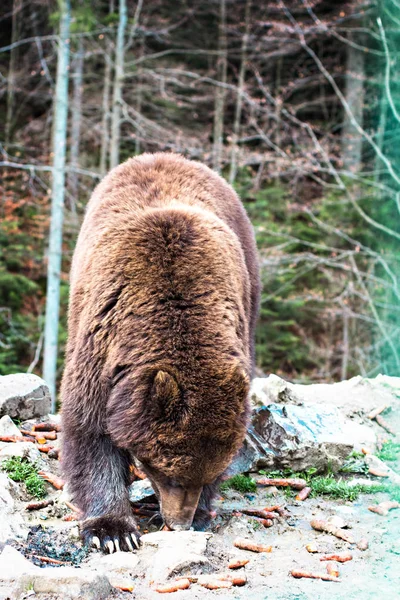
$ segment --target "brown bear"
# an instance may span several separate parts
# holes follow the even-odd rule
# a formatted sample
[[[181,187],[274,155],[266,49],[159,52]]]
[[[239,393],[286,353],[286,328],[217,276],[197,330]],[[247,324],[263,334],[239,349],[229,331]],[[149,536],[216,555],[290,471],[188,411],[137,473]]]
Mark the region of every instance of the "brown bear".
[[[154,486],[165,524],[172,529],[202,529],[208,525],[215,485],[242,444],[247,425],[249,384],[254,365],[254,334],[260,291],[258,260],[252,227],[237,194],[221,177],[207,167],[174,154],[156,152],[131,159],[111,171],[96,188],[88,204],[72,262],[68,340],[62,388],[63,468],[74,503],[83,511],[81,530],[84,539],[102,548],[131,550],[138,536],[128,497],[130,467],[136,458]]]

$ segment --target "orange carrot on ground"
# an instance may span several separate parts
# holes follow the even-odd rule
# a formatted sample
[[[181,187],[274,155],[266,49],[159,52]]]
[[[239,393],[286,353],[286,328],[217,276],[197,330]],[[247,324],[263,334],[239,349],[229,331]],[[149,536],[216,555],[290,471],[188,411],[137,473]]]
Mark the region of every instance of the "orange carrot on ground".
[[[337,577],[339,577],[340,572],[336,564],[332,562],[328,562],[326,566],[327,573],[332,576]]]
[[[379,469],[372,466],[370,466],[368,472],[368,473],[377,477],[387,478],[388,477],[388,473],[384,471]]]
[[[33,425],[32,427],[32,431],[52,431],[59,432],[61,431],[61,427],[59,424],[47,422],[41,422],[43,423],[38,423]]]
[[[318,548],[316,544],[314,543],[310,543],[306,545],[306,548],[309,553],[316,553],[318,552]]]
[[[64,485],[65,485],[65,481],[59,477],[48,472],[42,471],[38,471],[38,474],[46,481],[50,483],[54,487],[59,490],[63,489]]]
[[[54,504],[54,500],[52,499],[45,499],[47,500],[38,501],[34,501],[30,502],[25,506],[25,510],[31,511],[34,510],[39,510],[45,508],[50,505]]]
[[[280,487],[289,487],[300,490],[307,486],[307,482],[302,479],[295,479],[291,478],[285,479],[272,479],[268,478],[266,479],[260,479],[256,481],[257,485],[263,485],[268,486],[272,485]]]
[[[312,491],[310,487],[305,487],[296,495],[295,499],[299,501],[303,501],[307,499],[311,492]]]
[[[114,579],[109,577],[109,579],[111,586],[122,591],[127,592],[131,592],[133,591],[135,586],[134,585],[132,581],[127,579]]]
[[[336,577],[328,574],[322,574],[312,573],[304,571],[298,570],[293,570],[290,572],[293,577],[298,578],[303,578],[318,579],[326,581],[330,581],[339,582],[341,581]]]
[[[351,544],[355,543],[353,538],[351,535],[327,521],[317,519],[313,519],[310,523],[313,529],[331,534],[338,538],[343,540]]]
[[[31,443],[35,441],[34,440],[33,438],[29,440],[26,437],[14,435],[12,436],[0,436],[0,442],[7,442],[11,443],[20,442],[27,442]]]
[[[243,573],[227,573],[225,574],[219,574],[218,573],[217,578],[223,581],[227,581],[232,583],[233,586],[242,586],[246,584],[247,582],[247,578],[245,574]]]
[[[320,556],[320,561],[334,561],[342,563],[349,561],[353,559],[353,557],[351,553],[343,553],[339,554],[335,554],[325,555],[321,557]]]
[[[400,503],[395,501],[384,501],[375,506],[376,505],[370,506],[368,507],[368,511],[369,510],[380,515],[385,516],[389,513],[389,511],[393,509],[400,508]]]
[[[231,569],[238,569],[243,567],[247,564],[249,563],[249,559],[231,559],[228,564],[228,568]]]
[[[80,513],[80,509],[75,505],[69,501],[68,500],[64,500],[64,504],[74,512],[79,513]]]
[[[247,509],[241,509],[241,512],[246,515],[259,517],[265,519],[273,519],[279,517],[279,514],[276,512],[268,511],[264,509],[249,508]]]
[[[48,444],[42,445],[39,444],[36,446],[39,451],[44,453],[48,453],[55,448],[52,446],[46,445]]]
[[[30,436],[33,437],[38,438],[42,438],[53,441],[57,439],[57,435],[55,431],[50,432],[46,432],[40,431],[40,432],[24,430],[21,430],[22,435]]]
[[[253,516],[251,517],[256,520],[260,523],[266,528],[273,526],[273,520],[271,519],[264,519],[259,517]]]
[[[190,587],[190,583],[189,579],[185,578],[184,579],[176,580],[166,584],[160,585],[156,585],[153,589],[160,593],[170,593],[178,591],[187,589]]]
[[[272,552],[272,546],[262,545],[264,544],[259,544],[243,538],[237,538],[234,542],[234,546],[240,549],[259,553],[262,552],[268,552],[266,553]]]
[[[78,521],[79,519],[77,514],[70,513],[68,514],[63,516],[62,520],[66,522]]]
[[[70,564],[70,563],[63,561],[44,556],[36,555],[32,554],[28,557],[35,559],[51,564],[62,565],[66,565]]]
[[[376,422],[384,429],[389,433],[393,435],[396,435],[396,431],[394,431],[391,427],[381,415],[377,415],[375,418]]]
[[[369,545],[369,543],[367,539],[366,538],[362,538],[357,544],[357,548],[362,551],[366,551],[368,549]]]
[[[232,582],[228,581],[218,580],[214,579],[210,579],[198,582],[201,586],[206,588],[207,589],[211,590],[224,589],[230,588],[233,586]]]
[[[379,415],[385,410],[390,407],[389,406],[388,404],[384,404],[374,409],[368,414],[368,418],[372,420],[375,419],[376,419],[377,415]]]

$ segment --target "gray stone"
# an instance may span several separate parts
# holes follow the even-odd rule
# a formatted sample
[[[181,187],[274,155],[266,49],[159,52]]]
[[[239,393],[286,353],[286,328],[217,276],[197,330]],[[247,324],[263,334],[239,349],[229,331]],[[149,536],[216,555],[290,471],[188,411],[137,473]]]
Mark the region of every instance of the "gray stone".
[[[13,597],[23,593],[30,587],[37,593],[59,594],[61,590],[64,598],[80,598],[84,600],[105,600],[112,593],[112,588],[106,576],[85,569],[72,567],[42,568],[35,566],[26,559],[16,550],[10,546],[6,546],[0,556],[0,590],[5,587],[13,590]]]
[[[120,551],[110,555],[103,555],[96,554],[90,561],[90,568],[101,571],[125,574],[133,574],[136,570],[138,565],[139,559],[137,555],[131,552],[124,552]]]
[[[0,543],[5,543],[6,541],[15,539],[24,540],[27,538],[28,530],[21,515],[16,506],[15,500],[18,498],[18,486],[4,473],[0,471]]]
[[[0,420],[0,436],[19,436],[21,435],[20,431],[9,416],[8,415],[4,415]]]
[[[148,572],[149,581],[162,582],[166,580],[170,577],[190,573],[194,574],[202,572],[209,572],[213,569],[212,565],[206,556],[208,540],[212,537],[212,533],[189,531],[181,532],[158,532],[147,534],[141,537],[141,541],[143,549],[154,547],[158,549],[153,558],[151,567]]]
[[[24,458],[32,463],[42,467],[46,464],[45,463],[41,456],[41,454],[37,447],[33,443],[27,442],[18,442],[14,443],[8,443],[0,448],[0,463],[10,458],[15,457]]]
[[[137,481],[133,482],[129,487],[129,498],[131,502],[137,502],[142,500],[153,495],[154,493],[151,483],[148,479],[144,479]]]
[[[51,399],[48,387],[44,380],[37,376],[32,374],[13,374],[15,375],[0,376],[0,416],[7,415],[13,418],[28,419],[36,417],[40,417],[49,413],[51,405]]]

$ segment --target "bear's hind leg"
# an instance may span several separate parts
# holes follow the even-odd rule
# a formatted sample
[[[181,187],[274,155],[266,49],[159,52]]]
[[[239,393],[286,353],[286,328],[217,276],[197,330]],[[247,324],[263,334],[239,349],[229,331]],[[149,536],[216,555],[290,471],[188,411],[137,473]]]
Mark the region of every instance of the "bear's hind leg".
[[[63,456],[63,465],[68,484],[68,490],[72,497],[73,501],[82,511],[81,534],[84,541],[106,551],[122,550],[133,551],[138,545],[139,535],[131,509],[127,489],[129,482],[129,458],[128,453],[114,446],[107,435],[95,435],[82,432],[64,431]]]

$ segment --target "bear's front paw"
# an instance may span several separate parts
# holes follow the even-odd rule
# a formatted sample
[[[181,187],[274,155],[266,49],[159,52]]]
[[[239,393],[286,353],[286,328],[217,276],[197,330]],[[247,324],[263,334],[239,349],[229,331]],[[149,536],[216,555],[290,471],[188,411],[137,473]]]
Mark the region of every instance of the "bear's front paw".
[[[134,552],[134,550],[139,548],[139,543],[140,535],[137,529],[135,521],[132,517],[121,517],[113,515],[101,515],[103,516],[87,518],[81,522],[81,535],[84,541],[87,545],[91,545],[110,553],[121,550]]]

